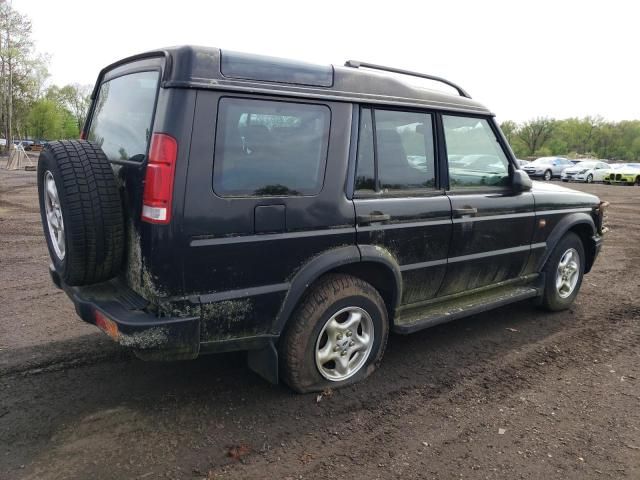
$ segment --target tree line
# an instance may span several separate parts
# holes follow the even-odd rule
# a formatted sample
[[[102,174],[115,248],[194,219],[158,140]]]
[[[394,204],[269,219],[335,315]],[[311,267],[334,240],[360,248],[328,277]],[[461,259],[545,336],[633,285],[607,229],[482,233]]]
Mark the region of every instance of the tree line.
[[[602,117],[592,117],[588,116],[583,118],[571,118],[560,120],[545,118],[538,118],[521,123],[510,121],[503,122],[500,126],[516,155],[521,158],[527,158],[554,155],[561,155],[573,158],[586,156],[610,160],[640,161],[640,120],[628,120],[616,122],[605,121]]]
[[[4,0],[0,0],[0,137],[7,140],[5,148],[9,148],[14,139],[48,140],[66,138],[78,138],[86,116],[89,104],[90,86],[75,84],[62,86],[48,85],[48,56],[35,51],[32,36],[32,28],[30,19],[16,10]]]

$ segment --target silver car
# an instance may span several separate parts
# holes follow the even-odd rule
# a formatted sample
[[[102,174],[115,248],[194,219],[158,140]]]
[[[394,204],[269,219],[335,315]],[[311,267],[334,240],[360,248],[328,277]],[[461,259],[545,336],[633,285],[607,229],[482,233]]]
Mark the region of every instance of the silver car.
[[[540,177],[547,181],[555,177],[559,178],[561,175],[563,170],[574,165],[573,163],[567,159],[562,157],[540,157],[522,168],[530,177]]]

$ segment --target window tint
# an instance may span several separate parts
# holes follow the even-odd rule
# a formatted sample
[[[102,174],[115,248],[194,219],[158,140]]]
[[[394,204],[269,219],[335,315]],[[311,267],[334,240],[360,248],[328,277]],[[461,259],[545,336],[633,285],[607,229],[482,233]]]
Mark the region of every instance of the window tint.
[[[443,120],[448,159],[450,188],[465,187],[502,186],[509,184],[509,162],[487,120],[483,119],[455,116],[443,116]]]
[[[327,106],[231,98],[220,99],[216,138],[213,186],[216,193],[222,196],[257,196],[312,195],[319,193],[322,187],[327,153],[330,118],[330,112]]]
[[[431,115],[422,113],[380,110],[363,109],[361,114],[356,181],[356,190],[410,190],[435,187],[434,151]],[[373,165],[377,165],[377,171]]]
[[[159,72],[154,71],[131,74],[119,77],[102,84],[98,94],[87,138],[99,144],[109,159],[114,160],[126,160],[143,161],[146,154],[151,133],[153,112],[158,85]]]

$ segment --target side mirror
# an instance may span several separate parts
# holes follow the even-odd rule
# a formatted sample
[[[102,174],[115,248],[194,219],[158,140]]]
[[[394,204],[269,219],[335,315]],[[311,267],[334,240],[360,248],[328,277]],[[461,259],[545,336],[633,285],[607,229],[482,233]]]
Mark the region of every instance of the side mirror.
[[[531,180],[529,176],[523,170],[514,170],[512,178],[512,187],[515,192],[519,192],[530,191],[533,185]]]

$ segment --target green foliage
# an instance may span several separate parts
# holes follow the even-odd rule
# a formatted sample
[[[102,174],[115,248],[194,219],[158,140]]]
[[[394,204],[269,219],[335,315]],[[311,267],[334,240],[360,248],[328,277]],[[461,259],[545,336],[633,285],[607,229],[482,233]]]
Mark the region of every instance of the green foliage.
[[[45,99],[35,102],[31,108],[28,117],[29,128],[34,138],[41,139],[55,138],[60,133],[62,118],[59,110],[55,102]]]
[[[560,155],[572,158],[583,156],[590,156],[604,159],[634,161],[640,160],[640,120],[613,122],[607,122],[601,116],[593,117],[589,116],[582,118],[571,118],[560,120],[544,118],[538,118],[519,124],[512,121],[507,121],[500,124],[503,131],[516,155],[521,158],[554,155]]]
[[[35,51],[31,37],[31,23],[28,17],[15,10],[10,3],[0,0],[0,137],[8,138],[10,146],[12,138],[52,139],[67,138],[77,138],[85,120],[88,111],[90,87],[76,84],[61,87],[55,86],[44,88],[48,77],[48,57]]]
[[[64,107],[50,97],[46,97],[34,102],[31,106],[27,119],[27,131],[32,139],[42,140],[78,138],[79,132],[77,121],[74,115]]]

